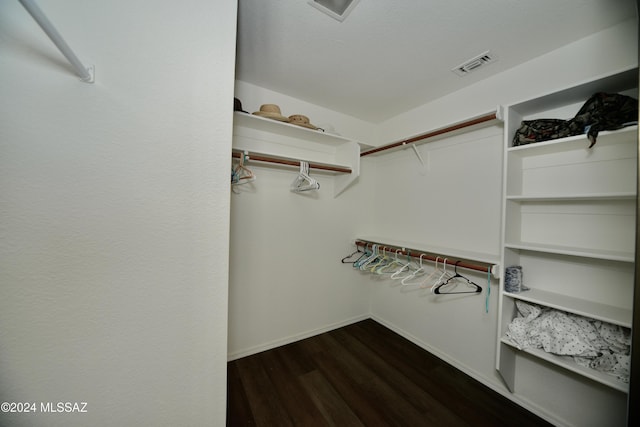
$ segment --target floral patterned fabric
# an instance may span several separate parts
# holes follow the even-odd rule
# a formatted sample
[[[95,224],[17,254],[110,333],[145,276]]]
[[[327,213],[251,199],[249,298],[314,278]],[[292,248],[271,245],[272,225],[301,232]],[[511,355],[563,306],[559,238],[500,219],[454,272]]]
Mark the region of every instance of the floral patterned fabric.
[[[547,352],[563,356],[572,356],[578,364],[617,376],[621,381],[628,382],[629,378],[631,336],[630,329],[604,322],[521,301],[516,299],[517,316],[508,327],[507,337],[515,343],[519,349],[534,348],[540,348]]]

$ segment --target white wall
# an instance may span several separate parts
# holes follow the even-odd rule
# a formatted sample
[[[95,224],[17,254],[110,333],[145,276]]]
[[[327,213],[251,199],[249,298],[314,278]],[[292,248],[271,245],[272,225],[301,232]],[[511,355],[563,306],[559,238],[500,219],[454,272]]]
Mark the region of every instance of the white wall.
[[[290,342],[369,317],[369,285],[353,271],[351,265],[341,264],[341,259],[355,249],[352,243],[359,230],[370,227],[370,208],[373,198],[371,191],[365,191],[358,185],[349,188],[335,199],[333,195],[333,176],[310,172],[320,183],[320,191],[295,194],[288,189],[298,172],[295,168],[281,169],[249,162],[249,166],[257,177],[255,182],[237,187],[238,194],[231,195],[231,238],[229,302],[229,358],[233,359]]]
[[[41,7],[83,61],[96,67],[96,84],[81,83],[64,59],[17,1],[0,4],[0,167],[2,239],[0,249],[0,401],[36,402],[39,411],[41,402],[87,402],[87,414],[0,414],[0,424],[13,426],[224,425],[225,415],[229,208],[228,163],[231,145],[236,2],[118,0],[88,3],[74,0],[41,3]]]
[[[467,251],[482,254],[479,260],[488,259],[499,264],[500,244],[502,163],[502,125],[493,125],[478,130],[420,145],[418,149],[427,166],[424,170],[413,151],[408,149],[378,156],[367,161],[373,161],[376,167],[374,221],[373,235],[403,241],[421,243],[413,248],[446,248],[442,255],[452,255],[464,258]],[[399,281],[371,276],[372,288],[371,314],[377,320],[408,337],[439,356],[484,381],[499,382],[494,368],[498,301],[498,282],[494,277],[490,286],[487,274],[461,269],[460,273],[484,288],[481,295],[440,296],[431,294],[430,287],[439,274],[424,289],[400,286]],[[434,270],[435,263],[426,261],[425,266],[429,274]]]
[[[319,192],[293,194],[288,188],[298,173],[297,168],[281,168],[250,162],[249,166],[258,177],[253,183],[237,187],[238,194],[231,194],[231,229],[229,307],[229,358],[233,359],[290,342],[367,317],[369,312],[369,285],[350,268],[339,261],[354,250],[352,243],[359,230],[370,227],[370,207],[373,202],[373,186],[362,185],[363,180],[373,179],[374,173],[363,171],[357,181],[338,197],[334,198],[334,182],[338,177],[310,172],[322,184]],[[263,104],[278,104],[283,115],[303,114],[308,116],[312,124],[323,126],[328,123],[342,136],[366,143],[372,139],[373,128],[369,123],[246,82],[236,81],[235,94],[242,102],[243,109],[251,114]]]

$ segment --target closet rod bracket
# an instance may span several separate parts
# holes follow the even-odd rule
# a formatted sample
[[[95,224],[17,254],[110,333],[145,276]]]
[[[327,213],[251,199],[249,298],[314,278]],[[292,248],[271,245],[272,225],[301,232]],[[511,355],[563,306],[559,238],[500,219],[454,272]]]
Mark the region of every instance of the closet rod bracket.
[[[499,279],[501,278],[501,269],[499,264],[495,264],[491,266],[491,274],[495,277]]]
[[[81,76],[80,80],[86,83],[94,83],[95,81],[95,69],[94,65],[90,65],[86,67],[86,70],[88,75],[84,77]]]
[[[88,83],[94,83],[94,66],[85,67],[65,41],[58,31],[47,17],[33,0],[18,0],[32,17],[70,63],[80,77],[81,81]]]

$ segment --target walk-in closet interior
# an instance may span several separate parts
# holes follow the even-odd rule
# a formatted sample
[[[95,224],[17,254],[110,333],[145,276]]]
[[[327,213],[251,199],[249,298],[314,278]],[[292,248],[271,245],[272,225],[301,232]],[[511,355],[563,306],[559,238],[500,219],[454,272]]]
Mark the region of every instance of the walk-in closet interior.
[[[558,347],[583,344],[584,334],[559,338],[564,326],[550,326],[548,316],[528,336],[554,336],[546,351],[523,341],[510,324],[521,310],[521,323],[536,306],[552,317],[566,316],[573,325],[589,322],[590,327],[608,327],[628,352],[632,318],[635,259],[637,125],[599,135],[593,148],[585,134],[515,147],[512,139],[523,120],[573,117],[594,92],[618,93],[637,99],[637,20],[632,18],[492,76],[489,64],[484,80],[372,126],[355,118],[290,95],[298,92],[275,77],[276,87],[260,86],[260,73],[269,71],[246,69],[261,64],[248,58],[249,41],[270,31],[251,27],[262,13],[262,26],[279,25],[294,33],[298,26],[284,24],[256,2],[240,2],[238,67],[235,93],[244,111],[234,112],[234,168],[241,162],[252,172],[246,182],[233,181],[231,200],[229,315],[229,358],[234,360],[369,318],[408,339],[553,424],[578,426],[627,425],[628,353],[609,355],[621,362],[609,369],[585,367],[590,361]],[[299,161],[318,163],[308,173],[320,186],[300,193],[291,187],[300,173]],[[505,267],[519,266],[525,291],[505,292]],[[285,122],[293,114],[307,114],[311,128]],[[362,1],[340,25],[346,26],[368,7]],[[263,104],[275,104],[281,109],[272,116],[259,110]],[[291,166],[274,163],[264,156],[290,160]],[[596,60],[605,45],[613,57]],[[457,272],[457,286],[442,285]],[[338,27],[334,39],[348,32]],[[270,51],[257,56],[285,55]]]
[[[637,371],[631,344],[638,299],[636,241],[638,161],[638,13],[633,0],[413,0],[409,1],[357,0],[331,14],[335,1],[323,0],[155,0],[6,0],[0,4],[0,426],[224,426],[227,422],[227,366],[275,348],[285,355],[302,355],[307,337],[334,344],[339,338],[356,346],[369,339],[369,354],[426,354],[442,363],[439,382],[453,372],[449,390],[460,394],[462,378],[470,378],[490,391],[482,401],[500,419],[487,396],[498,396],[518,411],[557,426],[625,426],[633,417]],[[585,123],[577,134],[574,119],[594,94],[599,93],[634,98],[635,118],[620,125]],[[398,407],[430,411],[418,396],[429,396],[459,425],[474,424],[463,404],[447,408],[443,390],[423,390]],[[549,140],[528,141],[522,122],[563,125]],[[388,378],[391,368],[383,368],[375,374],[380,383],[410,384],[411,378]],[[356,375],[383,362],[348,360]],[[396,425],[410,425],[397,409]],[[306,380],[333,377],[329,371]],[[260,397],[279,391],[254,391]],[[501,425],[522,425],[510,418]]]

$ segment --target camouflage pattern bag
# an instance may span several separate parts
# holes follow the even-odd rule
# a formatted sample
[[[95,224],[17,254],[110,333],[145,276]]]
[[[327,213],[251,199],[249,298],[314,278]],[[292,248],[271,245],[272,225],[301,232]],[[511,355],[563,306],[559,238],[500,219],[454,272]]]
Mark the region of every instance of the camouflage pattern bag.
[[[595,144],[599,132],[605,130],[616,130],[629,125],[637,123],[638,117],[638,101],[634,98],[624,95],[599,92],[590,97],[572,120],[578,128],[582,126],[591,143],[590,148]]]
[[[520,128],[516,130],[513,140],[513,147],[517,146],[566,137],[583,133],[581,129],[572,129],[570,125],[570,121],[559,119],[538,119],[536,120],[528,120],[522,121]]]
[[[512,145],[517,146],[582,134],[586,134],[591,143],[589,149],[595,144],[599,132],[605,130],[616,130],[628,125],[637,124],[638,116],[638,101],[634,98],[624,95],[599,92],[591,96],[583,105],[574,118],[569,120],[555,119],[522,120],[520,128],[516,130]]]

